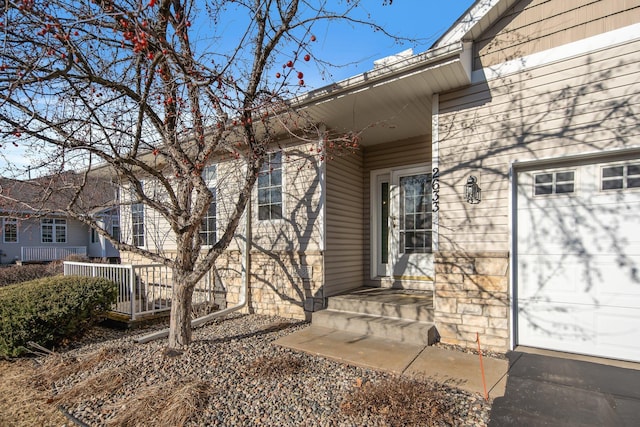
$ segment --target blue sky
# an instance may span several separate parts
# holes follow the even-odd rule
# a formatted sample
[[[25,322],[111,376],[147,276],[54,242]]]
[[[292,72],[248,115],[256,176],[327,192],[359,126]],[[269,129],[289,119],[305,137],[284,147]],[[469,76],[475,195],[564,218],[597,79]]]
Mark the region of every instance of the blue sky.
[[[333,22],[315,27],[313,32],[317,39],[313,46],[313,54],[336,66],[325,70],[325,74],[321,76],[320,69],[312,62],[300,64],[300,70],[305,72],[305,86],[299,89],[303,91],[315,89],[365,72],[373,68],[373,61],[412,48],[414,53],[424,52],[440,36],[473,4],[475,0],[393,0],[392,4],[383,6],[383,0],[363,0],[354,17],[364,20],[375,22],[391,33],[401,38],[413,39],[413,42],[392,39],[367,28]],[[0,150],[0,175],[26,178],[26,174],[20,172],[14,168],[8,173],[8,163],[25,170],[29,163],[28,155],[23,150],[14,148],[10,141],[4,141]],[[233,33],[239,22],[226,22],[226,29]]]
[[[361,27],[356,28],[348,25],[335,23],[324,27],[317,27],[314,33],[318,39],[313,48],[321,58],[330,59],[333,64],[348,64],[347,66],[331,70],[332,79],[327,78],[326,84],[360,74],[373,68],[374,60],[398,53],[411,47],[415,53],[423,52],[457,20],[474,2],[473,0],[394,0],[391,5],[383,6],[383,0],[364,0],[357,10],[361,18],[375,22],[394,35],[406,38],[416,39],[418,43],[403,42],[399,43],[382,35]],[[307,87],[312,88],[323,86],[322,82],[307,81]]]

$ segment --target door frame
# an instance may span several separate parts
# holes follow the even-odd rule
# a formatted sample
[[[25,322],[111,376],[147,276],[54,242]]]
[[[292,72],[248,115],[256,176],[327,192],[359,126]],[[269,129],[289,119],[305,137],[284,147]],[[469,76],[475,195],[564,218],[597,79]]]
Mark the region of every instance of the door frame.
[[[382,239],[380,231],[382,219],[380,205],[380,185],[385,182],[390,186],[391,168],[370,171],[370,278],[373,279],[381,277],[389,277],[389,264],[384,264],[379,261],[381,257],[381,243]]]
[[[374,170],[370,172],[370,260],[370,278],[373,279],[385,277],[389,278],[393,278],[393,260],[395,256],[392,252],[392,236],[389,236],[388,246],[389,254],[388,264],[383,264],[379,261],[381,257],[381,214],[380,185],[386,181],[389,185],[389,212],[391,212],[393,203],[391,196],[392,178],[400,173],[404,174],[421,173],[433,173],[430,161],[421,163]],[[388,223],[388,229],[391,234],[392,228]]]

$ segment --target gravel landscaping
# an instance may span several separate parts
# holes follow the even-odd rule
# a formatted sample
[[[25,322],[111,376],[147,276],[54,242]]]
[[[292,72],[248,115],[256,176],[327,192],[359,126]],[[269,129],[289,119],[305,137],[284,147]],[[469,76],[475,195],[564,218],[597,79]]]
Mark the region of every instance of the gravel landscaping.
[[[34,395],[67,415],[66,426],[83,423],[90,426],[131,425],[256,426],[349,426],[432,425],[482,426],[488,423],[490,405],[481,396],[444,386],[347,365],[276,346],[272,342],[280,337],[305,327],[307,323],[256,315],[235,315],[214,322],[194,331],[192,347],[179,354],[166,353],[166,339],[138,345],[131,338],[162,326],[140,331],[118,331],[97,327],[71,348],[32,360],[1,363],[3,372],[12,364],[32,365],[23,372],[30,377],[20,385],[33,388]],[[6,396],[0,403],[0,425],[30,425],[29,421],[21,422],[20,416],[6,413],[1,405],[12,400]],[[10,392],[10,385],[2,384],[2,393]],[[14,379],[14,387],[20,382]]]

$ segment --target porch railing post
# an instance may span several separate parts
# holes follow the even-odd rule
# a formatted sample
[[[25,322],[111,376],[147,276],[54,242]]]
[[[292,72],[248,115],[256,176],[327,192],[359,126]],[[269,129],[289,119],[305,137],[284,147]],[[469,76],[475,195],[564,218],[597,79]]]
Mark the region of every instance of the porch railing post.
[[[130,282],[129,291],[130,295],[131,313],[131,320],[135,320],[136,316],[135,309],[135,294],[134,287],[136,286],[135,277],[135,273],[134,266],[132,265],[128,268],[130,268]]]

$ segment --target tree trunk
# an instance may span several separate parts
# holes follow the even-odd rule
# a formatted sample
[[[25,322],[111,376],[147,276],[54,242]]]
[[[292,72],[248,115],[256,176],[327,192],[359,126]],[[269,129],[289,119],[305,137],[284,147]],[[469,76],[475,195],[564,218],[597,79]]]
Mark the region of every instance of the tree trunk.
[[[171,305],[170,325],[169,334],[169,348],[178,349],[183,349],[189,346],[191,342],[191,325],[192,297],[195,285],[187,282],[184,277],[174,273],[174,280],[173,295]]]

